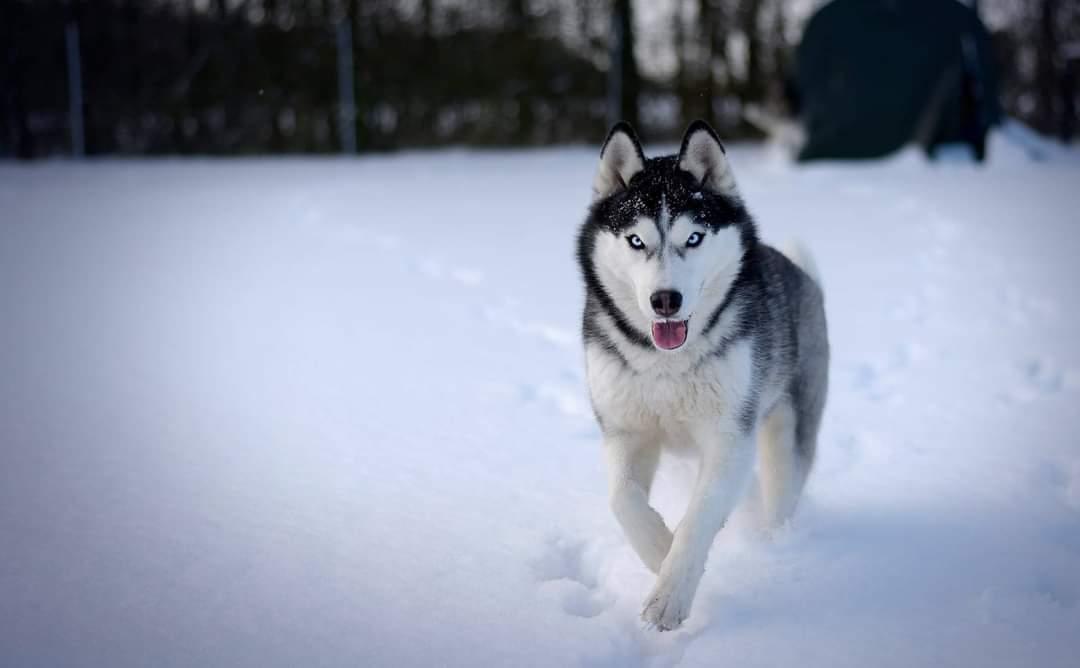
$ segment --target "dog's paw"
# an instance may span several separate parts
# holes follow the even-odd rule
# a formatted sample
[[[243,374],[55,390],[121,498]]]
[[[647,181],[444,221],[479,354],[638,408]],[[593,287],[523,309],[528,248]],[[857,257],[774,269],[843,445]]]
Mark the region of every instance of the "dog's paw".
[[[684,580],[669,579],[661,577],[647,599],[641,617],[647,626],[662,631],[674,630],[679,627],[689,614],[694,593],[692,587]]]

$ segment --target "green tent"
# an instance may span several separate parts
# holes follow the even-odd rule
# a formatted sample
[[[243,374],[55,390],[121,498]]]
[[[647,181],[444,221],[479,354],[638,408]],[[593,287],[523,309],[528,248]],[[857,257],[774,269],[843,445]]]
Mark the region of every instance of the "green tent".
[[[797,70],[792,93],[808,136],[798,159],[845,158],[871,158],[885,155],[913,142],[922,145],[931,156],[940,144],[963,142],[971,145],[978,160],[984,158],[986,130],[1000,119],[993,51],[989,34],[973,10],[955,0],[834,0],[816,13],[808,23],[797,53]]]

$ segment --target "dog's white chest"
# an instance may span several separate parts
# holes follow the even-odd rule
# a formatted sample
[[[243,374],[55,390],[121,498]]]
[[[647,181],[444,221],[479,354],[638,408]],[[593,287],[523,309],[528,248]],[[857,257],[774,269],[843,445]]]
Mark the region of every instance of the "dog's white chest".
[[[588,384],[594,408],[606,427],[632,430],[652,430],[673,431],[692,421],[733,419],[750,388],[752,369],[751,351],[749,342],[741,342],[731,346],[725,355],[689,363],[686,358],[674,354],[649,367],[634,369],[632,358],[629,366],[603,352],[590,348],[586,350]]]

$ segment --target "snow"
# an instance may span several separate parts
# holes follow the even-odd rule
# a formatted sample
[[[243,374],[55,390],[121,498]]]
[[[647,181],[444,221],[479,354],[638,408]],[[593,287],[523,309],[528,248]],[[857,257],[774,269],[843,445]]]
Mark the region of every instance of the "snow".
[[[744,513],[717,539],[692,615],[683,630],[662,634],[643,629],[637,614],[651,583],[608,512],[599,437],[585,396],[578,328],[581,294],[572,255],[572,237],[587,202],[596,150],[589,148],[526,152],[429,152],[348,160],[111,161],[0,166],[0,665],[771,666],[1072,666],[1080,649],[1080,317],[1076,313],[1080,160],[1032,161],[996,136],[990,165],[926,164],[916,153],[877,163],[792,166],[765,147],[737,146],[731,152],[736,175],[766,239],[778,245],[796,235],[812,250],[823,275],[834,355],[831,389],[816,471],[795,523],[772,538],[762,538]],[[656,495],[669,522],[677,521],[690,465],[666,461]]]

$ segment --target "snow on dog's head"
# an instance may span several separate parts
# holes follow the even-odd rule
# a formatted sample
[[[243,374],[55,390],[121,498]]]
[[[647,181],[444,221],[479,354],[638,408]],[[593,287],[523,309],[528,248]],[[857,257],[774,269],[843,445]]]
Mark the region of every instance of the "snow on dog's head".
[[[605,141],[593,186],[593,203],[578,240],[578,257],[589,292],[631,343],[651,345],[663,350],[678,350],[702,332],[717,313],[740,270],[743,254],[754,241],[753,223],[740,199],[724,148],[715,132],[703,121],[694,121],[686,131],[679,154],[646,159],[632,127],[624,122],[615,125]]]

